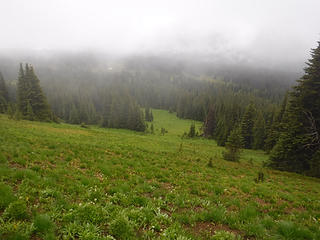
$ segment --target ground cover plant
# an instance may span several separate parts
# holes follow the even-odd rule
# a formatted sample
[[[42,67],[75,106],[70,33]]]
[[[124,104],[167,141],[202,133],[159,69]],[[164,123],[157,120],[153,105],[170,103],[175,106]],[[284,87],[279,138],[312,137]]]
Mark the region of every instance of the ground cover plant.
[[[75,125],[10,120],[7,115],[0,115],[0,239],[205,239],[320,239],[320,198],[319,179],[269,169],[262,167],[269,157],[262,151],[242,150],[239,162],[224,161],[223,154],[226,148],[217,146],[215,141],[198,137],[190,138],[183,137],[194,121],[178,119],[174,113],[153,109],[153,132],[142,133],[121,129],[108,129],[91,126],[83,127]],[[195,129],[200,132],[201,122],[195,122]]]

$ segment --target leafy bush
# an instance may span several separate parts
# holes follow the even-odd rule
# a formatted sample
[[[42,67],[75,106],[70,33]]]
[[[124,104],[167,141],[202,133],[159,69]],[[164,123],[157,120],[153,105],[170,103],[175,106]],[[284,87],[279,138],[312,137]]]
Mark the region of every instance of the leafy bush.
[[[34,224],[35,231],[41,233],[51,233],[54,229],[54,223],[53,223],[48,215],[37,215],[34,220],[33,222]]]

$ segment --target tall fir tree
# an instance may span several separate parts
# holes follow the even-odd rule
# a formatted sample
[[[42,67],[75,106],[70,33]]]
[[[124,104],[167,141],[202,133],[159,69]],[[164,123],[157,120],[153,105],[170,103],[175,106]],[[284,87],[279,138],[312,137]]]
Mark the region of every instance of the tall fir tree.
[[[311,56],[312,58],[308,61],[304,76],[299,80],[297,85],[290,94],[289,103],[286,111],[284,115],[283,130],[276,145],[271,153],[269,165],[277,169],[291,171],[308,174],[313,176],[320,177],[320,96],[320,42],[318,42],[318,47],[312,50]]]
[[[274,114],[273,120],[270,127],[267,132],[267,136],[265,141],[265,145],[264,149],[269,153],[276,144],[282,131],[283,131],[283,127],[284,115],[286,111],[288,100],[288,94],[287,92],[282,102],[280,110]]]
[[[254,122],[253,131],[253,139],[252,148],[255,149],[263,149],[264,147],[265,140],[266,136],[265,129],[265,120],[261,111],[261,110],[257,112],[257,116]]]
[[[24,71],[22,64],[20,64],[19,74],[18,81],[18,108],[23,118],[28,119],[32,118],[33,120],[42,121],[50,121],[54,118],[46,98],[40,86],[40,82],[34,71],[33,67],[26,64]]]
[[[26,68],[26,78],[30,78],[30,81],[29,98],[32,108],[33,112],[35,116],[35,120],[44,121],[48,121],[52,120],[52,114],[49,105],[45,96],[40,86],[40,82],[38,78],[34,72],[34,70],[32,66],[30,66],[28,72]]]
[[[213,137],[215,133],[216,123],[216,118],[214,108],[212,105],[210,108],[209,106],[209,110],[204,123],[204,136],[208,138]]]
[[[28,97],[27,99],[28,85],[25,78],[25,73],[21,62],[20,64],[18,79],[17,96],[18,107],[17,111],[20,111],[21,115],[26,115],[27,111]]]
[[[9,101],[9,97],[7,89],[2,73],[0,71],[0,113],[5,113],[7,110],[8,105]]]
[[[253,133],[254,121],[256,113],[256,112],[255,108],[253,104],[249,104],[246,109],[244,114],[241,120],[241,135],[243,139],[244,148],[250,149],[252,148],[253,140]]]

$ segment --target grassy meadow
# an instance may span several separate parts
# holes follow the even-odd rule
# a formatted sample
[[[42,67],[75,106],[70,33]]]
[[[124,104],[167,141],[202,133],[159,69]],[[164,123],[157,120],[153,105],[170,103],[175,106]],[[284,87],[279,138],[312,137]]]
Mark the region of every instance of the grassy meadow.
[[[7,115],[0,115],[0,239],[83,239],[87,240],[104,239],[176,239],[180,240],[197,239],[320,239],[320,180],[295,174],[271,170],[262,167],[268,156],[262,151],[244,150],[239,163],[229,162],[222,159],[223,147],[218,147],[214,141],[201,138],[189,139],[180,137],[188,131],[192,120],[180,120],[173,114],[160,110],[153,110],[155,134],[141,133],[120,129],[106,129],[93,126],[86,128],[75,125],[9,120]],[[255,181],[261,171],[264,175],[264,182]],[[164,136],[159,133],[162,126],[168,131]],[[201,128],[201,122],[196,122],[196,129]]]

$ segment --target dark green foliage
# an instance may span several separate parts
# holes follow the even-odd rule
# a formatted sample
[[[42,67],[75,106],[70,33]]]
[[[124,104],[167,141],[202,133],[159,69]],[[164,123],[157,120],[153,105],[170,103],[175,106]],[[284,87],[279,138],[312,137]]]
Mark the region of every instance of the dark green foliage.
[[[122,215],[120,215],[110,223],[109,230],[109,231],[113,237],[114,236],[117,239],[125,240],[126,239],[132,239],[134,236],[134,230],[132,225],[126,217]]]
[[[212,158],[210,158],[208,164],[206,165],[210,168],[213,168],[213,165]]]
[[[54,228],[54,223],[53,223],[48,215],[37,215],[34,220],[34,227],[36,232],[44,234],[44,233],[48,233],[53,232]]]
[[[7,110],[8,103],[9,101],[9,97],[6,85],[3,77],[1,71],[0,73],[0,113],[5,113]]]
[[[195,123],[193,122],[190,127],[188,134],[188,137],[193,138],[196,136]]]
[[[153,121],[153,117],[152,110],[151,111],[149,107],[148,107],[146,108],[145,109],[145,121],[152,122]]]
[[[28,101],[27,106],[27,110],[25,118],[26,118],[26,119],[31,121],[35,119],[35,118],[32,107],[30,103],[30,101]]]
[[[253,139],[252,148],[255,149],[263,149],[264,147],[265,138],[266,138],[265,122],[264,118],[262,114],[262,111],[258,111],[257,114],[257,116],[254,122],[253,130]]]
[[[9,119],[13,119],[14,118],[15,110],[15,105],[11,103],[8,104],[7,112]]]
[[[154,125],[152,123],[150,127],[151,134],[154,134]]]
[[[260,172],[259,170],[257,178],[255,178],[255,182],[257,183],[262,182],[264,182],[264,174],[261,170]]]
[[[284,98],[282,102],[281,108],[275,113],[274,113],[269,125],[269,129],[267,131],[267,136],[265,141],[265,145],[264,149],[268,152],[270,152],[277,142],[282,131],[283,131],[283,127],[284,115],[287,107],[288,99],[288,93],[287,93]]]
[[[243,139],[244,148],[252,149],[253,139],[253,132],[254,122],[256,111],[252,103],[246,109],[241,121],[241,135]]]
[[[102,126],[106,127],[117,128],[124,128],[142,132],[145,131],[146,127],[144,120],[144,115],[139,106],[134,100],[127,92],[123,90],[113,95],[110,110],[105,110],[110,112],[104,116]]]
[[[237,127],[233,130],[232,130],[228,138],[226,145],[226,149],[227,151],[223,153],[223,157],[225,160],[232,161],[239,161],[240,157],[241,149],[243,146],[243,139],[241,133],[241,131],[239,127]]]
[[[24,71],[21,63],[20,66],[18,81],[18,109],[24,119],[42,121],[51,121],[53,116],[49,106],[40,86],[40,82],[37,76],[35,75],[33,67],[26,64]]]
[[[212,105],[209,109],[209,110],[204,123],[204,136],[210,138],[208,137],[213,137],[215,133],[216,123],[216,118],[214,108]]]
[[[284,115],[283,130],[276,145],[271,153],[270,160],[270,166],[282,170],[304,173],[314,176],[320,177],[320,172],[316,169],[319,169],[320,132],[319,128],[320,124],[320,68],[320,42],[318,47],[312,51],[312,57],[307,64],[308,66],[305,70],[305,75],[299,80],[297,85],[290,94],[289,103],[286,111]]]
[[[161,135],[163,135],[168,132],[167,131],[165,128],[161,127],[161,132],[160,130]]]

